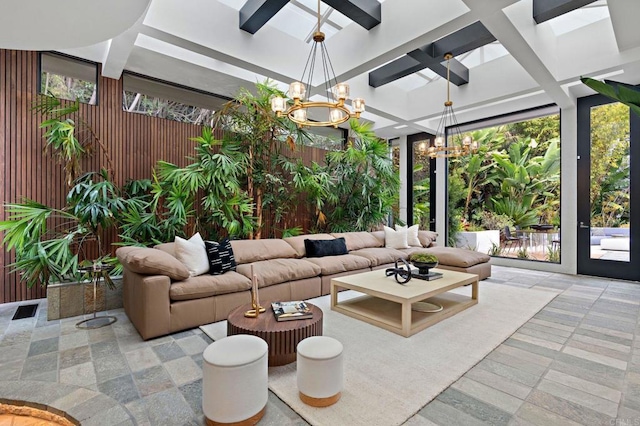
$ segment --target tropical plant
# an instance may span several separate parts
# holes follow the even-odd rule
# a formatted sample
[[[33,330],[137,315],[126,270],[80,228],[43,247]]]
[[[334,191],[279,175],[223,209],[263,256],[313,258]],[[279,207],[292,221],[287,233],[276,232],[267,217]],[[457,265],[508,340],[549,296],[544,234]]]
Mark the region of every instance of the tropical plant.
[[[496,164],[491,170],[490,184],[499,184],[499,193],[491,198],[494,213],[506,215],[511,218],[516,226],[526,227],[539,222],[540,206],[544,205],[548,208],[555,208],[559,202],[557,192],[559,185],[560,152],[557,141],[551,141],[544,155],[531,157],[530,152],[533,147],[529,138],[521,138],[511,144],[506,152],[494,152],[492,156]]]
[[[413,215],[414,223],[419,224],[421,228],[429,229],[430,213],[430,178],[427,173],[426,176],[413,184]],[[413,171],[415,177],[423,175],[424,165],[415,163]]]
[[[521,247],[517,252],[517,258],[520,259],[529,259],[530,257],[528,251],[526,247]]]
[[[325,227],[327,219],[323,210],[326,202],[333,190],[335,183],[326,168],[314,162],[309,166],[305,166],[301,160],[294,163],[290,162],[284,165],[292,175],[292,181],[295,192],[303,194],[306,198],[306,202],[310,207],[312,217],[311,224],[312,222],[311,231],[319,231]]]
[[[177,235],[188,235],[199,229],[209,228],[207,234],[213,237],[227,235],[233,237],[248,235],[255,227],[252,200],[241,186],[247,163],[247,156],[236,141],[230,138],[216,139],[211,128],[204,127],[201,136],[192,139],[196,144],[196,155],[186,167],[180,167],[171,163],[159,161],[156,166],[152,183],[152,199],[125,213],[123,221],[124,237],[130,239],[136,239],[136,235],[149,232],[151,239],[144,241],[171,240]]]
[[[493,256],[500,256],[504,253],[505,249],[504,248],[501,244],[492,242],[491,247],[488,252],[488,255]]]
[[[560,263],[560,250],[559,246],[556,247],[552,244],[547,247],[547,251],[546,260],[550,262]]]
[[[252,207],[251,216],[256,218],[252,223],[247,222],[231,233],[235,235],[246,235],[250,238],[261,238],[264,225],[267,218],[275,225],[285,229],[289,227],[288,221],[291,211],[297,206],[299,194],[295,191],[291,170],[295,167],[289,163],[296,162],[287,152],[293,152],[305,140],[310,140],[309,134],[286,117],[278,117],[271,109],[271,100],[273,96],[284,96],[271,80],[255,84],[255,92],[242,88],[234,101],[228,102],[216,115],[216,127],[226,130],[222,139],[226,146],[234,146],[246,157],[243,162],[244,172],[238,176]]]
[[[351,120],[351,136],[346,150],[326,153],[326,171],[333,179],[334,185],[325,204],[325,215],[327,219],[327,228],[334,232],[357,231],[373,229],[386,221],[393,207],[400,184],[399,177],[389,156],[389,149],[386,141],[380,140],[371,129],[370,124]]]
[[[630,143],[629,108],[620,103],[613,103],[592,108],[590,117],[591,129],[590,198],[592,226],[617,226],[628,219],[630,206],[628,197],[629,181],[629,169],[628,158],[630,151]]]
[[[80,115],[79,101],[63,103],[55,97],[44,95],[39,95],[31,110],[43,114],[48,118],[38,126],[45,130],[44,138],[46,139],[45,150],[51,149],[58,162],[64,166],[67,186],[71,186],[77,177],[82,174],[81,160],[91,154],[94,142],[99,146],[108,163],[110,172],[114,171],[113,163],[106,147],[91,126]]]
[[[494,165],[490,152],[503,146],[505,140],[503,127],[496,127],[473,132],[469,135],[478,143],[479,148],[477,153],[452,159],[450,163],[451,174],[459,177],[464,183],[465,191],[462,215],[463,220],[470,221],[476,212],[476,207],[480,211],[485,211],[482,207],[485,202],[491,184],[496,184],[492,181],[493,177],[488,173]]]
[[[8,250],[16,249],[16,261],[12,264],[13,272],[21,272],[21,279],[26,281],[28,288],[37,283],[47,286],[52,281],[80,280],[85,276],[79,272],[79,266],[96,263],[115,265],[117,261],[104,246],[104,233],[114,225],[117,213],[125,208],[127,202],[120,196],[118,188],[109,180],[107,171],[103,170],[99,173],[89,173],[77,179],[67,196],[67,206],[62,209],[52,208],[32,200],[26,200],[22,203],[4,205],[8,216],[7,220],[0,222],[0,230],[3,234],[3,243]],[[85,250],[87,244],[93,242],[97,256],[92,256]],[[107,272],[100,274],[110,286],[114,286]]]
[[[483,210],[479,217],[475,216],[476,221],[480,223],[480,229],[489,230],[501,230],[507,227],[512,228],[514,224],[510,217],[506,215],[498,214],[492,211],[487,210]]]
[[[627,84],[609,80],[604,80],[603,82],[587,77],[582,77],[581,80],[583,83],[597,92],[614,100],[622,103],[628,106],[636,115],[640,116],[640,88]]]

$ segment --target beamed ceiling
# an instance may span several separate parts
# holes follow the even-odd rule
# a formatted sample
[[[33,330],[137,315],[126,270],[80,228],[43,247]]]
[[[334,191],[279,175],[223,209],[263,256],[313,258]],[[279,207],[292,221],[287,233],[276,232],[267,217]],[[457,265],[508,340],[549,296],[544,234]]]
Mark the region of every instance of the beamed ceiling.
[[[372,122],[378,135],[386,138],[436,129],[446,95],[444,53],[453,52],[451,94],[459,123],[553,103],[565,108],[575,106],[577,97],[593,93],[578,81],[582,75],[640,84],[640,33],[637,29],[640,0],[324,0],[321,6],[323,31],[327,34],[326,43],[338,80],[350,83],[352,96],[365,97],[368,111],[362,117]],[[117,79],[125,70],[231,97],[242,87],[252,87],[254,83],[270,77],[285,91],[291,81],[300,79],[310,48],[309,41],[316,25],[316,0],[141,0],[115,1],[84,0],[81,6],[68,0],[59,2],[54,14],[40,14],[32,2],[4,2],[0,22],[0,48],[52,50],[102,63],[102,74]],[[323,81],[314,81],[314,94],[323,86]]]

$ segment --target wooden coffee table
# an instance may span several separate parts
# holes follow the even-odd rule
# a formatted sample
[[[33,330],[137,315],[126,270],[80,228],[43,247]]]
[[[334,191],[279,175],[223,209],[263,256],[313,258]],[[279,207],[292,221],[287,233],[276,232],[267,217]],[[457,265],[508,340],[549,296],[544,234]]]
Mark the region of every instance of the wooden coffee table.
[[[443,273],[443,278],[431,281],[427,281],[413,278],[405,285],[398,284],[393,277],[386,277],[384,269],[331,279],[331,309],[404,336],[408,337],[430,326],[478,303],[478,275],[445,270],[434,269],[433,271]],[[429,313],[412,310],[412,303],[426,301],[443,306],[440,312]],[[366,295],[339,302],[339,289],[352,289]],[[471,283],[471,297],[452,293],[448,291]]]
[[[266,311],[255,318],[246,318],[243,313],[252,308],[250,304],[239,306],[228,315],[227,335],[248,334],[257,336],[265,340],[268,345],[268,366],[275,366],[284,365],[296,361],[296,347],[299,342],[308,337],[322,335],[323,313],[321,309],[314,305],[307,303],[313,314],[313,318],[301,320],[293,320],[280,322],[276,321],[273,311],[269,303],[264,303]]]

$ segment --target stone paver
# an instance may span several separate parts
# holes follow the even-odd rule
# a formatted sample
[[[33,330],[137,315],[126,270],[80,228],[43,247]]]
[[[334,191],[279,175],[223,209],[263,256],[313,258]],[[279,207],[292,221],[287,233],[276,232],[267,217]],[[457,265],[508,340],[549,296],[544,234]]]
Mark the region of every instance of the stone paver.
[[[636,283],[493,266],[493,277],[485,281],[485,285],[506,285],[564,290],[561,294],[449,388],[444,391],[406,422],[406,426],[465,424],[549,425],[630,424],[640,418],[640,337],[640,287]],[[41,300],[36,318],[10,321],[17,304],[0,304],[0,398],[31,399],[71,415],[84,424],[158,425],[167,424],[203,424],[202,401],[202,352],[212,341],[197,328],[143,342],[122,310],[108,311],[119,319],[111,326],[95,330],[79,330],[74,326],[82,317],[46,322],[46,300]],[[267,412],[260,425],[306,425],[306,421],[270,392]]]

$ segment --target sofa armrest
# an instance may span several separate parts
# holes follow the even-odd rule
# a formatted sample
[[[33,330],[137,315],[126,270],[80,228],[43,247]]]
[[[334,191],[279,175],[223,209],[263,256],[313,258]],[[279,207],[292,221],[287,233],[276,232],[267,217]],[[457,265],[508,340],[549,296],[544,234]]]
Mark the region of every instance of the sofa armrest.
[[[123,306],[127,315],[144,340],[170,333],[170,297],[169,292],[171,281],[168,276],[160,275],[143,275],[133,272],[125,267],[123,277]]]

